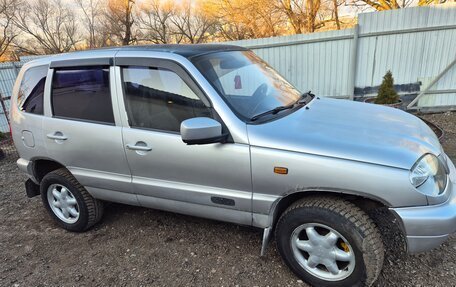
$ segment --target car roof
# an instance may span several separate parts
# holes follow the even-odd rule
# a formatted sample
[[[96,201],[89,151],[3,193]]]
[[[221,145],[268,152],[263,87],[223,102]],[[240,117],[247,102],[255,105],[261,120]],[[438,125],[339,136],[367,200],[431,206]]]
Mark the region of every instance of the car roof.
[[[70,52],[59,54],[49,55],[49,56],[33,60],[25,64],[24,67],[28,68],[40,65],[49,65],[51,61],[55,61],[73,59],[73,60],[80,59],[85,59],[103,57],[115,57],[116,53],[122,51],[154,52],[171,53],[176,54],[189,59],[198,56],[215,52],[228,51],[245,51],[249,49],[242,47],[233,45],[221,44],[154,44],[152,45],[138,45],[126,46],[106,47],[94,49]]]
[[[156,44],[154,45],[144,45],[126,46],[116,47],[116,50],[120,51],[125,50],[136,50],[147,51],[166,52],[178,54],[184,57],[189,58],[209,53],[223,51],[230,51],[249,50],[243,47],[233,45],[221,44]]]

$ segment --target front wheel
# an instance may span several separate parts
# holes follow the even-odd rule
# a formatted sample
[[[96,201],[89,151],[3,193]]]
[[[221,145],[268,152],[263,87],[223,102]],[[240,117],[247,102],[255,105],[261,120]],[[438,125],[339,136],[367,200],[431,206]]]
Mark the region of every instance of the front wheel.
[[[327,196],[323,197],[308,197],[294,203],[281,216],[276,227],[276,239],[279,251],[286,264],[290,267],[292,271],[305,281],[315,286],[370,286],[377,278],[382,268],[384,253],[384,249],[378,229],[368,215],[355,205],[347,201],[333,197]]]

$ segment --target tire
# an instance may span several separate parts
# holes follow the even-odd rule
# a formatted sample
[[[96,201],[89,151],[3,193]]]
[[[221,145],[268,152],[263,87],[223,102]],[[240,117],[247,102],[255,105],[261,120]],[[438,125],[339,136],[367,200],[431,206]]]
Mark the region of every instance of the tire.
[[[314,286],[370,286],[375,282],[381,272],[384,256],[384,248],[379,231],[368,215],[354,204],[339,198],[328,196],[314,196],[305,198],[294,203],[281,215],[276,226],[275,235],[278,249],[284,261],[295,274],[303,280]]]
[[[87,191],[66,168],[60,168],[45,175],[40,184],[40,193],[43,204],[51,216],[57,223],[61,227],[67,230],[75,232],[80,232],[85,231],[100,221],[103,213],[103,203],[90,195]],[[68,217],[66,219],[65,212]],[[58,195],[58,200],[55,195]]]

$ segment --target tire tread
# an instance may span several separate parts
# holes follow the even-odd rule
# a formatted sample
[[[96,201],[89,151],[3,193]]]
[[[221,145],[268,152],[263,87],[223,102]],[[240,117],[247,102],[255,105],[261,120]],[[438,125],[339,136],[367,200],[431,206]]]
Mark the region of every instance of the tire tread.
[[[66,168],[61,168],[50,172],[56,175],[64,178],[72,184],[78,191],[82,195],[84,203],[86,204],[88,213],[88,220],[85,226],[82,231],[87,230],[100,221],[102,217],[104,208],[103,202],[92,197],[88,192],[76,179]]]
[[[365,239],[363,243],[363,257],[366,267],[366,282],[363,283],[367,286],[371,286],[376,280],[381,272],[383,264],[385,251],[381,236],[377,227],[371,218],[362,210],[357,206],[349,201],[335,196],[312,196],[310,197],[306,197],[291,204],[282,214],[277,223],[277,227],[289,213],[296,209],[303,208],[318,208],[328,210],[344,217],[354,225],[364,235]],[[370,247],[366,250],[365,246],[369,246]]]

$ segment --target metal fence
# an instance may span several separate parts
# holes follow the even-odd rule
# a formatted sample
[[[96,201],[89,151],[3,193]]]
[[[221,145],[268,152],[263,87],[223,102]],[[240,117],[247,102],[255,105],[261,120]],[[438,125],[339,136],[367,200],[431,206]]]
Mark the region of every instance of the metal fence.
[[[9,100],[9,97],[2,97],[0,93],[0,109],[2,112],[0,115],[0,160],[9,155],[16,155],[16,152],[11,140],[9,130],[8,109],[7,104],[7,100]]]
[[[15,68],[14,63],[7,63],[0,66],[2,76],[0,82],[0,160],[6,156],[15,156],[16,152],[13,145],[10,137],[9,128],[9,117],[8,117],[10,98],[11,93],[9,87],[13,85],[17,74],[14,69]]]
[[[16,152],[12,144],[12,141],[9,133],[1,132],[0,133],[0,160],[1,160],[7,156],[12,155],[14,156]],[[9,128],[7,117],[3,115],[0,119],[0,125],[3,129],[5,128]],[[6,109],[4,107],[4,102],[1,98],[0,101],[1,105],[2,103],[2,111]]]
[[[447,4],[358,14],[358,23],[354,28],[336,31],[239,41],[227,42],[233,44],[248,47],[269,63],[302,91],[312,90],[316,94],[323,96],[354,99],[375,96],[387,70],[391,70],[395,80],[395,87],[406,103],[413,101],[407,108],[425,110],[456,109],[456,2]]]

